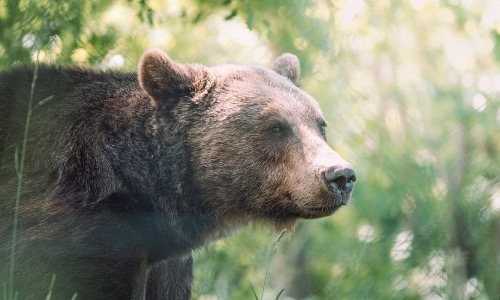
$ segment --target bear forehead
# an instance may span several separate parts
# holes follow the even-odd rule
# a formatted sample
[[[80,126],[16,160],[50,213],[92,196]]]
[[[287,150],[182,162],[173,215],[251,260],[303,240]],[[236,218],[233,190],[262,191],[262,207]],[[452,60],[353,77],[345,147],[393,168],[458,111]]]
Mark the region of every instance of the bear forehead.
[[[231,65],[218,65],[210,67],[210,70],[219,85],[226,85],[237,82],[238,85],[257,86],[267,85],[270,87],[281,89],[288,89],[292,92],[302,91],[289,79],[277,73],[272,70],[255,66],[235,65]]]
[[[231,115],[244,112],[247,114],[253,113],[272,117],[287,116],[287,118],[302,119],[302,121],[316,122],[324,119],[318,104],[312,97],[298,87],[290,80],[280,75],[269,69],[252,66],[229,65],[213,66],[212,71],[216,78],[215,97],[220,105],[218,110],[221,115]]]

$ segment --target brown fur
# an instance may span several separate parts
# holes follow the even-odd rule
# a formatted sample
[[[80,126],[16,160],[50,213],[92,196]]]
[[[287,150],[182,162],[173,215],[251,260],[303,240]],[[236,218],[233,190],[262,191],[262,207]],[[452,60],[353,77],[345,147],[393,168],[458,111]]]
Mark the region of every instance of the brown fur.
[[[330,215],[349,201],[355,175],[351,166],[328,147],[324,133],[325,122],[318,105],[311,97],[297,87],[300,71],[298,59],[289,53],[277,58],[272,70],[257,67],[230,65],[207,66],[176,63],[160,50],[148,50],[140,61],[138,74],[40,65],[34,92],[34,106],[48,97],[52,100],[34,110],[30,129],[19,226],[15,280],[20,299],[39,299],[44,297],[52,275],[56,275],[53,299],[71,298],[75,291],[80,299],[189,299],[192,279],[191,251],[253,220],[278,228],[291,228],[298,218],[316,218]],[[33,77],[33,67],[21,67],[0,74],[0,281],[7,281],[16,177],[13,154],[22,141],[24,120]]]

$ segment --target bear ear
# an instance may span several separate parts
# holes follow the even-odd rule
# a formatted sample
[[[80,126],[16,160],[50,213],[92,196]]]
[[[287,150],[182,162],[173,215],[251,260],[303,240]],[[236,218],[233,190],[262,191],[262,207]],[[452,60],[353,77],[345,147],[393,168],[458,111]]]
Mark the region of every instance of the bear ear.
[[[141,88],[152,98],[154,106],[158,108],[165,105],[169,106],[174,105],[183,97],[187,97],[193,94],[195,89],[193,85],[194,77],[193,70],[187,66],[175,62],[168,57],[163,51],[156,49],[150,49],[143,54],[140,60],[138,68],[138,77]]]
[[[277,73],[281,75],[290,79],[293,83],[297,84],[300,76],[300,64],[299,59],[295,55],[288,53],[284,53],[274,61],[272,69]]]

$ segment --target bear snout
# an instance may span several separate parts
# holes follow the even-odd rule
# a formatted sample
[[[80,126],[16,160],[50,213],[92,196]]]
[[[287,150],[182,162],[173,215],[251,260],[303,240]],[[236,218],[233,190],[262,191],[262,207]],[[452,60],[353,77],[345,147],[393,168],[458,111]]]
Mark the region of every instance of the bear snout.
[[[331,191],[335,194],[341,196],[342,201],[341,205],[345,205],[350,197],[345,197],[352,192],[354,183],[356,179],[355,173],[351,166],[346,165],[344,166],[338,166],[330,168],[323,172],[322,176],[324,179],[326,184]]]

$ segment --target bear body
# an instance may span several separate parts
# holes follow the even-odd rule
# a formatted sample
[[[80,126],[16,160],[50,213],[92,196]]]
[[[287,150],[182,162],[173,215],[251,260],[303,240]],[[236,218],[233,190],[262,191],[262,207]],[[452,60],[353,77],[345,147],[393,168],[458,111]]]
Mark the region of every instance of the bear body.
[[[207,66],[176,63],[160,50],[149,50],[141,58],[138,74],[70,67],[40,66],[35,72],[33,67],[17,67],[0,74],[0,280],[7,283],[17,183],[15,154],[22,145],[30,96],[33,91],[32,113],[28,136],[17,235],[15,270],[15,287],[20,299],[39,299],[45,297],[54,275],[53,299],[70,299],[76,294],[78,299],[189,299],[191,294],[193,250],[251,221],[269,224],[278,228],[292,227],[298,218],[316,218],[330,215],[349,201],[355,176],[351,166],[327,146],[324,132],[325,122],[316,102],[296,86],[300,71],[297,59],[288,53],[277,59],[272,70],[250,66],[225,65]]]

